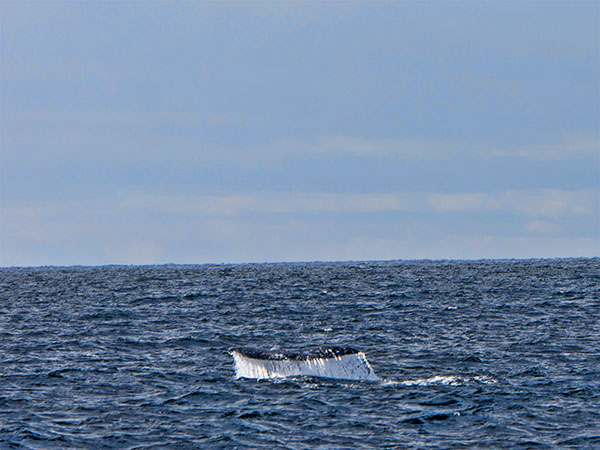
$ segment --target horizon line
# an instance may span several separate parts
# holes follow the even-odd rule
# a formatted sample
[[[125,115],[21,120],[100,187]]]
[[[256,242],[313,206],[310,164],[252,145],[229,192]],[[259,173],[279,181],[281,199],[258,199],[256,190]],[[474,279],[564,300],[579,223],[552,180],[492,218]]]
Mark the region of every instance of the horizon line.
[[[255,261],[233,262],[213,262],[191,263],[177,263],[171,262],[161,263],[139,264],[110,263],[104,264],[79,264],[57,265],[50,264],[18,266],[20,265],[10,266],[0,265],[0,270],[9,269],[29,269],[52,268],[90,268],[113,267],[142,267],[165,266],[216,266],[271,265],[312,264],[341,264],[356,263],[360,264],[371,263],[386,263],[397,262],[401,263],[420,262],[484,262],[488,261],[505,262],[534,261],[580,260],[591,260],[600,259],[600,256],[572,256],[568,257],[535,257],[495,258],[486,257],[480,258],[407,258],[389,259],[341,260],[308,260],[286,261]]]

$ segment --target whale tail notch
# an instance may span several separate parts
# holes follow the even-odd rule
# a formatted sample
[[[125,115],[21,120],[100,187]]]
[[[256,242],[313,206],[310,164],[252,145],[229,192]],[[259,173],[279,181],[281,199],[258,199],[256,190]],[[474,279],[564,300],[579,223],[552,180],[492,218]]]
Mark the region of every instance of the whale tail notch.
[[[233,349],[229,352],[235,361],[236,378],[250,378],[254,379],[277,378],[296,376],[309,376],[350,380],[378,381],[379,377],[375,374],[364,353],[358,351],[351,347],[331,346],[326,346],[306,351],[283,351],[279,350],[269,351],[252,348],[245,348]]]

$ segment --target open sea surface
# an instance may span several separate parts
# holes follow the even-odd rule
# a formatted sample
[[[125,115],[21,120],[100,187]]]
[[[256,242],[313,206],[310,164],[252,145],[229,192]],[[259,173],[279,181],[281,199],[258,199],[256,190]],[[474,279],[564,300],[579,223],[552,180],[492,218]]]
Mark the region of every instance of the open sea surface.
[[[246,449],[600,448],[600,259],[377,262],[14,268],[0,268],[0,448],[55,449],[153,449],[157,448]],[[365,353],[380,381],[370,382],[304,377],[258,380],[236,379],[230,348],[249,346],[298,350],[323,345],[350,345]]]

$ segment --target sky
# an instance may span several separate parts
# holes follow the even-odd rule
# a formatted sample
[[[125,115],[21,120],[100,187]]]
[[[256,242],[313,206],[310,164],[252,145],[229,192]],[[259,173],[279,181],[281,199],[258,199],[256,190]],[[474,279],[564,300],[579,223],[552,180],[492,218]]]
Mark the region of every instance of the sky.
[[[97,2],[0,0],[0,266],[13,266],[369,260],[590,257],[600,255],[600,2],[476,2],[227,2],[127,1]]]

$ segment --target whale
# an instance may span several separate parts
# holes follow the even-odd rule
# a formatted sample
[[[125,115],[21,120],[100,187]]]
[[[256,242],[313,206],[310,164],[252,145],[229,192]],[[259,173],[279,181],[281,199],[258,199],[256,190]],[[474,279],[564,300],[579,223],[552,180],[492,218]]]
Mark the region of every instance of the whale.
[[[365,354],[349,346],[320,346],[322,347],[299,350],[266,350],[250,347],[230,349],[229,353],[233,358],[235,366],[236,378],[263,379],[305,376],[349,380],[376,381],[380,380],[369,363]]]

